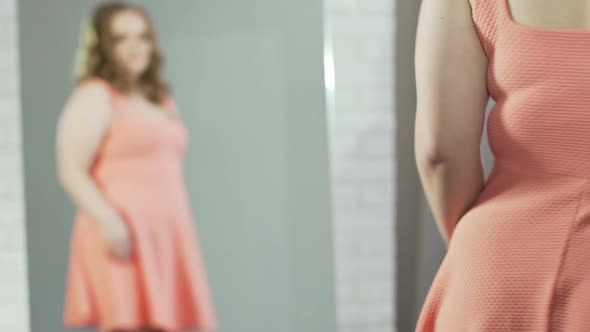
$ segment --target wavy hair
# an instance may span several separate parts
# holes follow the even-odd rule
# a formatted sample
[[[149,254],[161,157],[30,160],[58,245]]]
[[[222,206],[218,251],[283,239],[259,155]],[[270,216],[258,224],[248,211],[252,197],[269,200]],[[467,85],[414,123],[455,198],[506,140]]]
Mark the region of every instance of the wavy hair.
[[[114,53],[114,43],[111,28],[111,20],[117,13],[128,10],[138,13],[145,21],[148,28],[148,35],[152,44],[152,53],[149,66],[139,78],[137,86],[147,99],[157,104],[161,104],[170,92],[170,86],[161,78],[161,71],[164,61],[164,56],[157,42],[154,25],[146,10],[140,6],[122,1],[108,1],[100,4],[85,22],[82,30],[75,68],[75,77],[78,84],[90,78],[98,77],[108,81],[118,90],[124,93],[130,92],[132,85],[126,78],[125,70],[117,64]]]

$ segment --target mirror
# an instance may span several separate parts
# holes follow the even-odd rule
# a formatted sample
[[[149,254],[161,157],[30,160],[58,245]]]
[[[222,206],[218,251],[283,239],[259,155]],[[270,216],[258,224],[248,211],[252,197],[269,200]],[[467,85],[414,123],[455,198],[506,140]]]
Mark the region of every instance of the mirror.
[[[6,70],[0,90],[3,116],[0,146],[5,157],[0,194],[1,220],[0,263],[10,268],[0,274],[0,310],[0,329],[18,332],[57,331],[152,331],[289,332],[406,331],[415,322],[421,289],[428,286],[429,271],[424,269],[426,251],[408,251],[418,248],[416,214],[421,210],[416,178],[405,173],[411,160],[395,156],[411,146],[405,138],[411,119],[392,111],[412,107],[410,86],[393,82],[411,80],[411,36],[415,27],[408,14],[416,8],[392,1],[310,1],[294,3],[273,0],[239,1],[139,1],[57,0],[49,2],[6,0],[0,7],[5,29],[0,29],[0,42],[6,43],[0,67]]]
[[[321,1],[297,5],[284,1],[174,1],[141,1],[119,10],[119,2],[102,11],[99,19],[112,24],[98,27],[85,45],[92,79],[78,83],[74,70],[84,25],[99,6],[110,6],[106,1],[60,1],[44,2],[23,0],[18,3],[22,93],[22,117],[31,331],[58,331],[79,328],[142,328],[235,331],[334,331],[336,324],[332,264],[332,236],[323,60],[323,14]],[[156,50],[161,51],[162,67],[150,67]],[[153,22],[155,41],[146,22],[148,16]],[[79,170],[89,161],[85,178]]]

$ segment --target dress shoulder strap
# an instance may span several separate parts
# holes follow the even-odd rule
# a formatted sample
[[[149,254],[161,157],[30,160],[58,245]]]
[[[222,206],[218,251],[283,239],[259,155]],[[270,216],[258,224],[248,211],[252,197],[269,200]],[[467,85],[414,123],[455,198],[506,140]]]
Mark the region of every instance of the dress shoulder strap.
[[[498,32],[498,23],[501,17],[502,3],[500,2],[507,0],[473,0],[472,11],[472,18],[474,25],[476,31],[486,54],[490,58],[493,56]]]

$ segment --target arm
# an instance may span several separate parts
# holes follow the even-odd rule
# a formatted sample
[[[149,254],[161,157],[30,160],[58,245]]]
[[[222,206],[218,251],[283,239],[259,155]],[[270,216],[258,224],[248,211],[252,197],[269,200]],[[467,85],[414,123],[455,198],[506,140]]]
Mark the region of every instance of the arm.
[[[109,125],[112,112],[109,92],[105,86],[97,82],[88,82],[77,87],[67,103],[61,114],[58,122],[56,143],[58,178],[64,189],[78,206],[86,211],[106,229],[106,235],[112,244],[123,244],[127,235],[122,227],[124,223],[115,209],[107,201],[89,174],[89,169]]]
[[[480,156],[480,147],[488,95],[486,77],[488,61],[475,30],[471,16],[471,7],[468,0],[423,0],[421,7],[417,32],[415,61],[417,92],[417,110],[415,122],[415,157],[420,178],[426,197],[444,241],[447,245],[457,222],[475,201],[484,184],[483,169]]]
[[[173,118],[180,120],[180,115],[178,110],[178,106],[175,99],[174,98],[171,94],[168,94],[164,100],[163,105],[164,109],[166,109],[170,114]]]

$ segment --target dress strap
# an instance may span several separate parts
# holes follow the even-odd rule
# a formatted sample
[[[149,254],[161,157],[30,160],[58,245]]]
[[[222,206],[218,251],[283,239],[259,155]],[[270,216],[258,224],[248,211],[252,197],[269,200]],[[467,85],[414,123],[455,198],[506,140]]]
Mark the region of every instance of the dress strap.
[[[97,76],[89,78],[85,81],[86,83],[95,82],[102,85],[106,88],[109,93],[112,102],[115,109],[117,109],[119,105],[126,105],[127,101],[123,95],[107,80]],[[179,116],[178,106],[172,94],[168,93],[164,98],[161,106],[168,112],[169,112],[175,117]]]
[[[501,2],[506,0],[473,0],[472,17],[475,29],[481,42],[485,52],[489,59],[493,56],[498,32],[498,24],[500,16],[500,10],[502,9]]]

